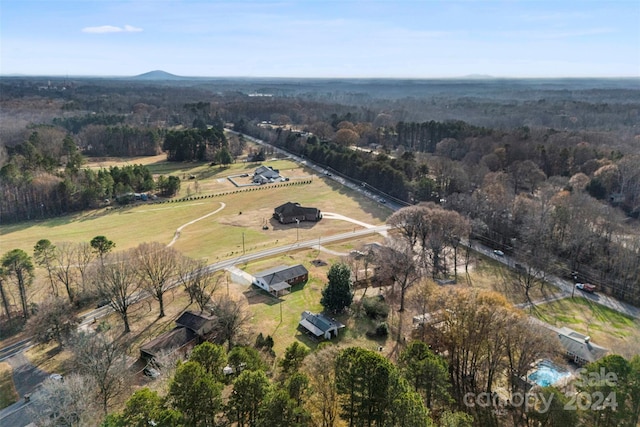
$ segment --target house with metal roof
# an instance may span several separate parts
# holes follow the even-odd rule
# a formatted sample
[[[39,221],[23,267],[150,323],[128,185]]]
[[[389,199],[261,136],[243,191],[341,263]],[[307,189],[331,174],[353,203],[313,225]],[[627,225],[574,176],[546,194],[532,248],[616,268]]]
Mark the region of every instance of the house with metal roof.
[[[558,330],[558,338],[565,351],[566,355],[576,363],[581,365],[596,361],[605,356],[610,351],[607,349],[591,342],[590,337],[579,333],[567,327],[563,327]]]
[[[306,282],[308,279],[308,271],[302,264],[291,266],[287,266],[283,265],[259,272],[254,275],[254,284],[264,290],[277,296],[281,292],[290,290],[291,286]]]
[[[316,314],[309,311],[304,311],[301,316],[301,319],[299,323],[299,327],[309,334],[316,338],[330,339],[333,337],[337,337],[339,330],[345,327],[345,325],[332,318],[330,318],[322,314]]]

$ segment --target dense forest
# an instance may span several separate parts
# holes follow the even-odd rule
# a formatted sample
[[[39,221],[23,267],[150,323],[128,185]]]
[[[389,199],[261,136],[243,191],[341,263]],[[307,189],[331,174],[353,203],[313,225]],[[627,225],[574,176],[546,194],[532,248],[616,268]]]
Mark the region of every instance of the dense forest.
[[[243,152],[243,138],[229,137],[224,128],[258,138],[317,163],[333,173],[354,180],[393,203],[407,207],[392,214],[386,223],[397,232],[374,256],[344,267],[349,304],[353,303],[350,268],[357,273],[364,262],[376,264],[374,281],[392,283],[393,298],[363,297],[354,305],[376,325],[372,338],[396,333],[385,320],[393,305],[417,307],[436,316],[442,327],[415,328],[411,341],[400,344],[392,361],[369,349],[320,345],[312,354],[296,342],[275,356],[273,337],[259,335],[253,343],[238,336],[247,317],[237,302],[212,292],[218,283],[199,261],[187,259],[161,244],[142,243],[131,251],[112,252],[116,244],[103,236],[79,243],[38,241],[32,258],[18,248],[2,255],[4,273],[16,280],[27,331],[39,342],[55,341],[69,351],[74,373],[61,382],[47,381],[32,401],[33,415],[48,423],[50,414],[89,425],[104,417],[103,425],[323,425],[635,425],[640,409],[638,386],[639,359],[611,355],[587,366],[587,372],[623,372],[614,388],[586,382],[577,388],[581,393],[615,393],[617,409],[606,403],[596,411],[567,411],[567,396],[548,387],[540,393],[554,405],[536,412],[495,397],[500,375],[513,393],[533,362],[554,353],[558,343],[501,295],[466,287],[452,293],[445,287],[412,285],[428,278],[429,283],[455,276],[469,241],[479,241],[522,262],[515,284],[527,293],[542,271],[596,284],[601,292],[640,305],[640,166],[638,121],[640,87],[637,80],[506,80],[452,81],[334,80],[187,80],[156,82],[134,80],[3,78],[0,83],[0,224],[46,218],[114,203],[130,203],[134,197],[172,197],[180,189],[180,177],[155,176],[142,164],[89,170],[85,165],[88,158],[149,156],[165,153],[169,161],[228,165]],[[164,280],[138,279],[161,264],[168,277],[178,276],[191,302],[215,315],[222,334],[193,350],[187,363],[163,360],[160,392],[141,387],[128,400],[127,360],[130,296],[142,288],[152,295],[160,317],[164,315]],[[96,333],[78,332],[73,307],[97,300],[111,304],[122,324]],[[52,295],[58,297],[33,309],[24,290],[35,264],[48,269]],[[320,304],[333,313],[336,297],[332,298],[330,274]],[[490,406],[466,399],[470,395],[497,399]],[[3,295],[3,309],[10,320],[11,313]]]
[[[154,183],[148,179],[117,181],[110,171],[91,171],[81,168],[85,156],[141,156],[166,152],[169,160],[229,163],[240,152],[224,138],[223,125],[267,141],[312,160],[373,188],[379,194],[407,205],[429,200],[471,218],[471,236],[497,249],[541,265],[556,267],[554,272],[568,277],[575,271],[607,292],[634,303],[640,302],[640,243],[636,225],[640,212],[640,167],[638,123],[640,108],[640,87],[637,80],[424,80],[285,80],[201,79],[155,82],[133,80],[4,78],[0,81],[2,116],[0,159],[0,223],[40,218],[98,206],[103,199],[129,192],[158,191],[170,196],[167,179]]]

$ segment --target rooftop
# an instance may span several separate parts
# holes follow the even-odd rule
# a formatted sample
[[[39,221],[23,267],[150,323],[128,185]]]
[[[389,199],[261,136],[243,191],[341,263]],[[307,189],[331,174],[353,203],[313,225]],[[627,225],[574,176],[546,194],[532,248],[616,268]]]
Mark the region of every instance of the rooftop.
[[[591,342],[590,337],[579,333],[567,327],[561,327],[558,332],[559,339],[565,350],[579,357],[585,361],[590,362],[596,361],[608,353],[609,350],[603,347],[597,345]]]
[[[258,278],[261,278],[271,286],[281,282],[285,282],[293,278],[308,274],[308,271],[302,264],[291,266],[287,266],[283,265],[258,272],[254,276]]]
[[[176,320],[176,325],[183,326],[190,329],[194,331],[198,331],[209,322],[215,320],[215,316],[211,316],[201,312],[197,313],[190,311],[185,311]]]

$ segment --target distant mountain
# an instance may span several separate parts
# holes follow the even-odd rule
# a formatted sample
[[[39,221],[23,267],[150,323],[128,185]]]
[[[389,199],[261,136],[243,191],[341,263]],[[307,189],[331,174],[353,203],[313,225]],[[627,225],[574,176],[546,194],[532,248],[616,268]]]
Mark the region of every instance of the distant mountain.
[[[490,75],[476,74],[472,74],[468,75],[461,77],[462,79],[475,80],[481,80],[496,79],[496,77]]]
[[[133,79],[140,80],[181,80],[185,78],[160,70],[155,70],[142,74],[133,77]]]

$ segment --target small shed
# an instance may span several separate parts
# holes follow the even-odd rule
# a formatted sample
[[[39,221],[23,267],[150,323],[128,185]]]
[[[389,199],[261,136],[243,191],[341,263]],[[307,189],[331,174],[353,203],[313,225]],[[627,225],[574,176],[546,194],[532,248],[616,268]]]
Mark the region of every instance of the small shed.
[[[308,333],[317,338],[331,339],[333,337],[337,337],[339,330],[345,327],[345,325],[332,318],[330,318],[322,314],[316,314],[309,311],[304,311],[301,316],[299,326]]]

